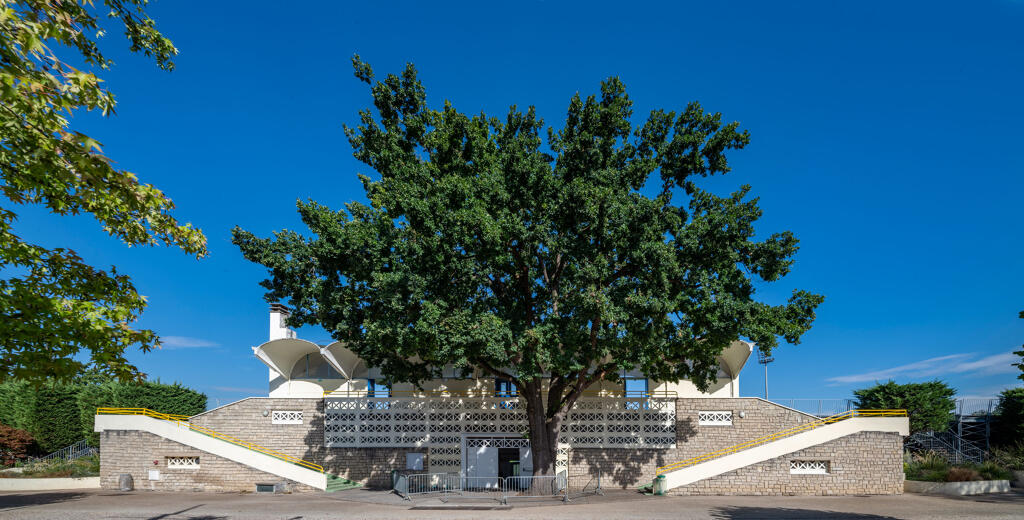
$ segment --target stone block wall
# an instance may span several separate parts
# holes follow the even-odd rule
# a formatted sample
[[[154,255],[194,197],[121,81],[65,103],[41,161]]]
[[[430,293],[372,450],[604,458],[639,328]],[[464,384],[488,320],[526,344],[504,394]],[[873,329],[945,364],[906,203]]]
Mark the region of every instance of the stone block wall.
[[[766,401],[754,398],[679,398],[676,402],[676,449],[574,449],[570,450],[569,473],[575,476],[602,474],[602,486],[626,488],[639,486],[651,482],[658,467],[708,453],[816,420],[816,417]],[[698,415],[702,411],[732,411],[732,425],[699,425]]]
[[[683,495],[817,495],[902,494],[904,479],[902,463],[902,440],[899,434],[882,432],[861,432],[826,443],[670,490],[670,494]],[[828,460],[828,474],[791,474],[790,465],[791,460]]]
[[[324,400],[314,398],[249,398],[204,413],[192,418],[191,423],[204,427],[324,466],[327,472],[361,483],[369,487],[391,487],[391,470],[403,470],[406,466],[406,453],[423,453],[425,468],[429,462],[428,448],[325,448],[324,443]],[[303,411],[303,424],[273,424],[272,417],[274,411]]]
[[[659,466],[701,455],[816,420],[813,416],[755,398],[681,398],[676,401],[677,447],[673,449],[570,449],[569,474],[577,480],[600,475],[605,488],[634,487],[651,482]],[[423,453],[425,468],[430,465],[428,448],[325,448],[323,399],[306,398],[250,398],[195,416],[192,423],[325,466],[326,471],[373,487],[390,487],[392,470],[404,470],[406,453]],[[832,469],[829,475],[790,475],[787,457],[770,461],[686,487],[678,493],[699,494],[809,494],[898,493],[902,485],[901,443],[899,435],[872,433],[839,440],[800,452],[799,457],[829,459]],[[223,490],[251,489],[256,479],[272,483],[282,479],[140,432],[105,432],[103,439],[111,449],[103,449],[104,486],[116,486],[116,473],[129,472],[142,484],[154,459],[162,464],[166,456],[189,452],[201,457],[201,470],[173,470],[192,474],[170,476],[155,488]],[[699,411],[732,411],[731,426],[698,425]],[[272,424],[274,411],[302,411],[302,424]]]
[[[274,484],[286,481],[289,491],[316,491],[314,488],[270,474],[256,470],[248,466],[141,431],[120,431],[112,430],[102,432],[100,439],[101,475],[101,488],[117,490],[121,473],[131,474],[136,489],[166,491],[243,491],[254,492],[257,484]],[[167,468],[167,457],[199,457],[199,468]],[[159,471],[159,480],[148,480],[151,469]]]

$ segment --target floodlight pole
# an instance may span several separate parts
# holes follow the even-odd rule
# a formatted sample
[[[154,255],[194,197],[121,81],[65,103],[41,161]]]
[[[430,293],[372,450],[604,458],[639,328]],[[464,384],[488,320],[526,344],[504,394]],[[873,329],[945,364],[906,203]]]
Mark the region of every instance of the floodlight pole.
[[[768,353],[758,350],[758,363],[764,365],[764,399],[767,400],[768,398],[768,379],[767,381],[768,373],[767,368],[768,364],[774,361],[774,358]]]
[[[768,379],[767,381],[768,374],[767,367],[767,363],[766,363],[762,366],[764,366],[764,396],[765,400],[767,400],[768,394]]]

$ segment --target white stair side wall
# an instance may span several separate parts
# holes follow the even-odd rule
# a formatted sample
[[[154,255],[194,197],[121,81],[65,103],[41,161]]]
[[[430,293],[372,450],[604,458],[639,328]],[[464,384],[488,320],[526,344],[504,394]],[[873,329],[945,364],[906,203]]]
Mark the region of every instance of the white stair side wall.
[[[875,417],[869,418],[857,417],[830,424],[728,455],[664,474],[666,481],[666,489],[671,489],[709,478],[761,462],[779,457],[863,431],[892,432],[905,436],[909,435],[909,419],[905,417]]]
[[[212,454],[253,468],[257,470],[272,474],[322,490],[326,490],[326,474],[309,469],[221,440],[193,431],[182,425],[171,422],[138,415],[96,415],[94,431],[99,432],[106,430],[130,430],[144,431]]]

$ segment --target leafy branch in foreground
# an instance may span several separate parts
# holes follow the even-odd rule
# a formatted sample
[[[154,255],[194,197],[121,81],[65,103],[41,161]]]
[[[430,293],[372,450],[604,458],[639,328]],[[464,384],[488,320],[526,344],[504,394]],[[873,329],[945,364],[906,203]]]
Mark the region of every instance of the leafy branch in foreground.
[[[94,71],[108,69],[113,63],[103,55],[97,41],[105,34],[99,19],[103,14],[120,22],[132,50],[153,58],[161,69],[171,70],[177,50],[155,27],[154,21],[145,13],[146,0],[105,0],[99,7],[92,2],[26,0],[14,2],[0,1],[0,191],[9,203],[0,208],[0,316],[0,379],[11,377],[39,380],[46,377],[68,379],[90,365],[121,378],[138,378],[140,373],[124,357],[125,349],[136,344],[145,352],[159,344],[154,332],[133,329],[128,324],[136,320],[146,303],[127,277],[111,269],[109,273],[87,265],[74,251],[27,244],[12,230],[17,217],[11,205],[40,204],[56,215],[92,214],[106,232],[131,246],[162,244],[178,247],[198,258],[207,255],[206,240],[201,231],[176,220],[171,214],[174,202],[154,186],[140,182],[134,174],[117,168],[102,152],[99,141],[69,127],[73,112],[98,110],[104,115],[114,114],[115,100]],[[75,359],[83,349],[91,352],[88,360]],[[57,51],[70,53],[73,59],[63,59]]]

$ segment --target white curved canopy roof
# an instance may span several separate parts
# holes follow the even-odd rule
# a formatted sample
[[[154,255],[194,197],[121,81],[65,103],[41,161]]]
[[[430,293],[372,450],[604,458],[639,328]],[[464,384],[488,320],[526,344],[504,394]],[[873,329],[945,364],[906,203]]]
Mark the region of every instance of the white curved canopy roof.
[[[320,347],[319,351],[326,361],[346,379],[352,379],[356,377],[356,373],[362,361],[356,354],[349,349],[341,342],[336,341],[324,347]]]
[[[359,357],[342,343],[336,341],[324,347],[309,341],[295,338],[283,338],[266,342],[253,348],[254,355],[275,372],[285,379],[290,381],[292,370],[296,363],[310,354],[318,354],[345,379],[368,378],[368,367]],[[737,376],[753,352],[754,344],[744,341],[733,341],[719,356],[721,366],[732,378]]]
[[[320,354],[320,347],[314,343],[309,341],[295,338],[283,338],[269,341],[253,348],[254,355],[270,368],[286,379],[290,379],[291,370],[299,360],[310,354]]]
[[[728,372],[731,377],[735,378],[743,368],[753,351],[754,344],[746,341],[733,341],[729,346],[724,349],[719,357],[721,366]]]

